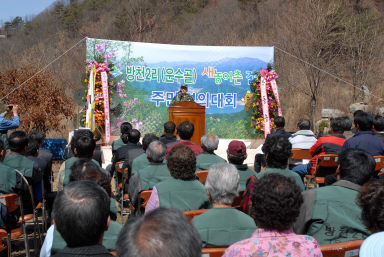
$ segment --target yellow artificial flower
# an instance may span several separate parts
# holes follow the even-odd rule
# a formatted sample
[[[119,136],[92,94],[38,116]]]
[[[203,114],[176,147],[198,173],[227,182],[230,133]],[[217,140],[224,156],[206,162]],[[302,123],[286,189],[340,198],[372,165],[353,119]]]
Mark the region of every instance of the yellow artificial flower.
[[[86,79],[84,79],[84,82],[87,83],[89,81]]]

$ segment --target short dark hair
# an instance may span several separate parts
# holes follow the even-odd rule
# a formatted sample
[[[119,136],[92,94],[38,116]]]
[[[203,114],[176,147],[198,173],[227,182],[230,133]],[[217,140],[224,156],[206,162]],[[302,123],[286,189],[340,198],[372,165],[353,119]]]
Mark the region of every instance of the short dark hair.
[[[303,202],[303,198],[299,187],[291,178],[278,174],[272,173],[264,176],[255,183],[251,190],[252,208],[252,214],[258,226],[265,229],[283,231],[291,228],[299,215],[301,206]]]
[[[84,180],[88,180],[93,181],[97,184],[101,186],[106,191],[109,196],[111,196],[111,186],[110,181],[107,175],[101,171],[98,165],[91,160],[82,158],[76,161],[71,167],[71,173],[69,179],[70,182],[75,181]]]
[[[59,232],[66,242],[69,247],[73,247],[86,246],[98,244],[101,236],[106,229],[109,215],[110,202],[110,198],[107,194],[104,189],[92,181],[84,180],[79,181],[75,181],[68,184],[63,191],[59,192],[54,202],[53,211],[53,215],[56,227]]]
[[[240,165],[243,164],[243,163],[247,157],[247,154],[240,155],[238,156],[230,154],[227,151],[228,162],[236,165]]]
[[[307,119],[302,118],[300,119],[299,120],[297,124],[297,127],[301,130],[309,130],[311,125],[310,121]]]
[[[345,127],[345,122],[344,118],[338,117],[336,118],[331,118],[330,121],[330,127],[332,128],[333,132],[339,134],[343,134],[346,126]]]
[[[137,144],[140,140],[141,135],[139,131],[140,130],[134,129],[132,129],[129,133],[128,140],[130,143]]]
[[[356,127],[359,126],[360,131],[370,131],[372,130],[373,120],[372,115],[366,112],[362,112],[360,113],[354,117],[354,123]]]
[[[358,197],[358,203],[362,210],[362,219],[369,230],[373,233],[379,231],[384,231],[384,179],[381,179],[372,181],[363,186],[361,191]]]
[[[359,185],[363,185],[365,183],[374,175],[376,163],[371,154],[363,150],[357,149],[344,149],[338,156],[339,170],[341,179],[346,180]]]
[[[26,155],[31,156],[37,156],[37,155],[40,145],[38,142],[39,141],[34,140],[30,140],[28,143],[28,145]]]
[[[28,139],[27,134],[23,131],[20,130],[12,132],[8,138],[8,141],[9,149],[14,152],[19,153],[23,152],[28,144]]]
[[[362,110],[356,110],[353,114],[353,116],[354,118],[359,115],[365,112]]]
[[[167,257],[201,257],[202,243],[199,234],[196,229],[180,211],[175,209],[161,207],[143,216],[137,218],[129,219],[121,231],[116,243],[116,247],[117,255],[121,257],[156,257],[160,256]]]
[[[379,131],[383,131],[384,129],[384,117],[383,117],[380,115],[376,115],[373,120],[373,125],[375,129],[375,130]]]
[[[281,116],[277,116],[276,118],[275,116],[274,123],[277,128],[284,128],[285,126],[285,118]]]
[[[196,157],[192,150],[188,147],[182,144],[179,144],[172,148],[168,155],[167,162],[167,166],[170,171],[171,175],[176,178],[186,180],[193,178],[195,176],[196,164]]]
[[[343,117],[339,117],[343,120],[344,127],[344,131],[350,131],[352,127],[352,121],[350,117],[346,116],[341,116]]]
[[[181,123],[177,126],[177,133],[183,141],[184,140],[189,140],[192,138],[194,131],[194,125],[191,123],[187,121],[185,121]]]
[[[176,126],[174,122],[170,121],[169,121],[165,123],[164,124],[164,132],[169,134],[173,134],[175,131]]]
[[[150,143],[154,141],[159,140],[159,136],[158,138],[155,134],[151,133],[146,133],[148,134],[145,134],[142,140],[142,147],[144,151],[146,151]]]
[[[93,132],[89,129],[78,129],[76,130],[75,130],[72,138],[70,144],[72,152],[74,152],[75,147],[75,143],[78,139],[79,138],[83,136],[88,136],[86,137],[94,138],[94,136]]]
[[[288,160],[291,157],[292,153],[292,145],[289,141],[287,137],[282,135],[276,135],[272,137],[268,137],[263,146],[263,151],[266,157],[266,159],[267,167],[274,168],[284,169],[287,168]]]
[[[132,125],[128,122],[123,122],[120,127],[120,130],[121,134],[128,134],[132,129]]]
[[[86,136],[82,136],[75,141],[74,147],[76,150],[76,156],[80,158],[88,158],[88,159],[92,158],[96,145],[96,143],[94,139],[90,137]]]
[[[30,142],[32,140],[33,140],[38,142],[41,146],[43,143],[45,138],[45,134],[44,134],[41,132],[36,130],[32,130],[29,134],[28,137]]]

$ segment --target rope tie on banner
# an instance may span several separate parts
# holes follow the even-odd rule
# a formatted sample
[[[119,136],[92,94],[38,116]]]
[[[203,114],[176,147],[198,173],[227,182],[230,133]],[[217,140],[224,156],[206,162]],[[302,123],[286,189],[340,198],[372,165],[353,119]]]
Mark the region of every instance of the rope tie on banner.
[[[327,71],[312,64],[290,53],[276,46],[274,46],[276,49],[298,60],[328,75],[334,78],[343,82],[348,85],[353,87],[361,91],[363,90],[360,87],[356,86],[349,82]],[[383,98],[377,96],[370,92],[368,92],[368,94],[379,100],[384,100]]]
[[[52,64],[58,60],[70,51],[76,47],[83,41],[87,38],[85,37],[79,41],[71,47],[68,49],[63,53],[54,59],[46,65],[40,70],[34,74],[29,78],[23,82],[18,86],[12,89],[7,95],[3,96],[0,100],[0,102],[11,94],[17,90],[22,86],[32,79],[34,77],[45,70]]]

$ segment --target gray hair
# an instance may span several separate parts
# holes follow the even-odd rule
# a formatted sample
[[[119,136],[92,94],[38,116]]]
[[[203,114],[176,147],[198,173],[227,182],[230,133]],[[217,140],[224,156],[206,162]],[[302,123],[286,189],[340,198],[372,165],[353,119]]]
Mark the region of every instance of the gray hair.
[[[212,199],[213,203],[226,204],[231,204],[236,196],[238,196],[240,190],[239,179],[239,174],[237,168],[233,164],[223,163],[218,163],[211,166],[209,170],[205,185]]]
[[[166,153],[166,145],[161,142],[157,140],[151,142],[148,147],[146,151],[147,156],[151,162],[160,163],[165,159]]]
[[[205,135],[201,137],[201,141],[203,149],[207,151],[208,152],[212,152],[218,148],[219,142],[219,138],[217,136],[211,135]]]

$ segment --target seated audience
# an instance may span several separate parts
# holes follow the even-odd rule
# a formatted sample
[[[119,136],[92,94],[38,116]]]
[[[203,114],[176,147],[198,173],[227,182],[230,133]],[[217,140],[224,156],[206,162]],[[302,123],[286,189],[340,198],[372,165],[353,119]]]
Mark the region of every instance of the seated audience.
[[[66,186],[69,182],[69,177],[71,172],[71,168],[72,166],[78,159],[83,158],[90,160],[92,160],[100,169],[103,173],[108,174],[108,172],[102,168],[96,160],[92,159],[93,154],[95,149],[96,143],[93,137],[83,136],[81,137],[76,139],[74,143],[74,152],[76,157],[72,157],[69,159],[65,161],[65,167],[63,171],[62,171],[60,175],[58,184],[64,186]]]
[[[200,215],[193,218],[192,222],[200,234],[204,248],[209,247],[225,247],[239,241],[250,237],[256,228],[254,220],[249,216],[231,206],[232,202],[239,193],[239,175],[236,167],[231,164],[223,163],[216,163],[218,164],[213,164],[209,170],[205,186],[212,203],[213,208]]]
[[[305,164],[294,167],[292,170],[297,173],[302,177],[308,174],[313,174],[315,170],[315,166],[317,159],[318,155],[323,154],[337,154],[342,151],[342,147],[346,140],[343,135],[345,127],[346,127],[345,123],[345,119],[340,117],[341,118],[331,118],[330,123],[331,131],[330,135],[326,135],[319,137],[315,144],[310,148],[310,154],[313,156],[309,164]]]
[[[132,125],[128,122],[123,122],[120,127],[120,129],[121,135],[119,139],[113,141],[112,144],[112,151],[113,153],[119,148],[125,145],[126,143],[123,142],[122,137],[124,135],[128,135],[129,133],[132,129]]]
[[[94,163],[86,159],[79,159],[71,168],[70,182],[84,180],[89,180],[94,182],[103,188],[107,193],[110,198],[110,213],[111,220],[109,224],[108,230],[105,231],[102,243],[104,247],[110,250],[115,250],[115,243],[122,226],[114,220],[116,220],[117,209],[116,206],[115,201],[111,196],[111,185],[107,175],[100,171],[99,167]],[[55,253],[65,248],[67,245],[65,241],[58,231],[54,229],[53,224],[48,230],[41,252],[40,257],[48,257]]]
[[[379,138],[380,138],[381,141],[384,142],[384,117],[380,116],[381,115],[376,115],[374,119],[373,120],[373,131],[375,136]]]
[[[139,131],[135,129],[133,129],[128,133],[130,134],[123,134],[121,137],[125,145],[117,149],[114,154],[113,159],[111,170],[112,173],[115,169],[115,166],[117,162],[124,161],[123,170],[128,167],[129,173],[130,175],[131,173],[132,167],[132,163],[134,159],[144,153],[144,151],[139,143],[141,135]]]
[[[275,132],[267,135],[266,139],[265,140],[269,139],[271,137],[278,135],[282,135],[288,137],[288,138],[291,137],[291,133],[285,131],[284,126],[285,128],[285,121],[284,117],[280,116],[277,116],[274,120],[275,127]],[[265,158],[264,154],[256,154],[255,157],[254,165],[254,169],[257,173],[261,171],[261,167],[265,167],[266,166],[264,156]],[[263,153],[264,153],[263,146],[262,149]]]
[[[112,256],[106,248],[101,243],[103,239],[104,232],[108,229],[109,223],[109,213],[110,199],[105,190],[92,181],[83,180],[72,182],[67,185],[57,196],[54,203],[53,215],[55,227],[68,245],[53,256],[57,257],[64,256],[82,256],[86,254],[94,256]]]
[[[198,145],[192,142],[191,139],[193,135],[194,131],[194,125],[188,121],[184,121],[177,126],[177,133],[178,137],[182,140],[174,144],[167,149],[167,158],[168,160],[168,155],[172,148],[178,145],[182,144],[188,146],[194,153],[197,156],[202,153],[203,153],[203,149]]]
[[[310,236],[304,235],[298,235],[293,232],[292,226],[299,215],[303,199],[300,189],[292,179],[279,174],[272,173],[265,176],[256,182],[251,194],[252,204],[252,214],[258,227],[250,238],[243,240],[232,245],[225,251],[223,257],[244,256],[286,256],[297,257],[306,256],[321,257],[322,255],[319,245],[315,239]]]
[[[159,141],[165,144],[167,148],[179,141],[174,134],[176,127],[175,123],[171,121],[167,121],[169,122],[164,123],[164,133],[159,139]]]
[[[366,151],[372,155],[384,155],[384,143],[375,136],[372,131],[373,121],[372,116],[365,112],[360,112],[354,117],[354,121],[356,133],[353,137],[349,139],[343,144],[343,149],[353,148],[351,149],[360,149]]]
[[[307,119],[300,119],[297,124],[297,128],[300,129],[290,137],[289,140],[292,145],[292,148],[297,149],[309,149],[314,145],[317,140],[314,134],[310,129],[311,124],[309,120]]]
[[[150,164],[133,175],[129,182],[129,195],[131,199],[133,206],[137,207],[137,203],[138,195],[141,191],[146,190],[152,189],[154,185],[160,182],[171,178],[171,175],[166,163],[164,161],[166,154],[166,146],[162,142],[158,141],[154,141],[150,143],[146,151],[147,157]]]
[[[159,208],[144,216],[128,220],[126,224],[123,228],[116,243],[116,252],[119,257],[201,257],[201,240],[197,231],[184,215],[178,210],[166,208]]]
[[[159,207],[169,207],[178,209],[182,211],[190,210],[205,209],[210,207],[210,203],[204,186],[197,180],[195,175],[196,163],[196,157],[192,150],[188,147],[182,144],[176,146],[169,152],[167,165],[172,178],[161,182],[157,184],[153,187],[153,191],[146,206],[145,213],[150,211]]]
[[[205,135],[201,137],[202,150],[203,148],[204,152],[196,157],[196,164],[197,168],[196,169],[197,171],[209,169],[212,164],[226,162],[226,160],[215,154],[214,151],[217,150],[219,143],[219,139],[217,136],[211,135]]]
[[[38,170],[42,173],[43,177],[47,171],[47,163],[43,160],[39,158],[38,159],[39,145],[37,141],[29,141],[26,154],[26,157],[34,162],[34,170]],[[32,184],[32,188],[35,202],[41,202],[42,200],[42,185],[43,181],[42,181]]]
[[[384,178],[379,180],[372,181],[367,184],[363,186],[362,190],[359,195],[358,202],[362,210],[362,218],[366,227],[371,231],[372,235],[365,239],[360,249],[359,253],[361,257],[384,256]]]
[[[265,141],[264,146],[263,144],[265,155],[267,169],[261,172],[256,175],[258,179],[268,174],[272,173],[276,173],[292,178],[302,191],[304,190],[304,185],[299,175],[295,173],[288,169],[288,161],[292,153],[292,148],[291,144],[286,136],[274,136]]]
[[[150,143],[154,141],[159,140],[159,137],[152,133],[147,133],[149,134],[145,134],[142,140],[142,148],[144,151],[144,153],[143,153],[134,159],[132,163],[132,170],[131,174],[132,176],[140,170],[146,167],[150,164],[147,157],[146,151]]]
[[[248,168],[247,164],[243,164],[247,157],[246,147],[244,143],[242,141],[234,140],[229,143],[227,150],[227,156],[228,162],[234,165],[237,169],[239,173],[240,177],[239,181],[240,187],[240,191],[244,191],[245,189],[246,182],[249,177],[253,175],[256,175],[256,172],[249,168]]]
[[[364,151],[356,149],[345,149],[340,153],[338,158],[339,166],[336,172],[338,181],[331,185],[303,192],[304,204],[301,209],[300,215],[294,226],[295,233],[306,234],[315,237],[320,244],[329,244],[354,240],[363,239],[370,233],[364,225],[361,219],[361,208],[356,204],[356,199],[362,185],[368,181],[374,174],[375,162],[372,156],[368,153]]]

